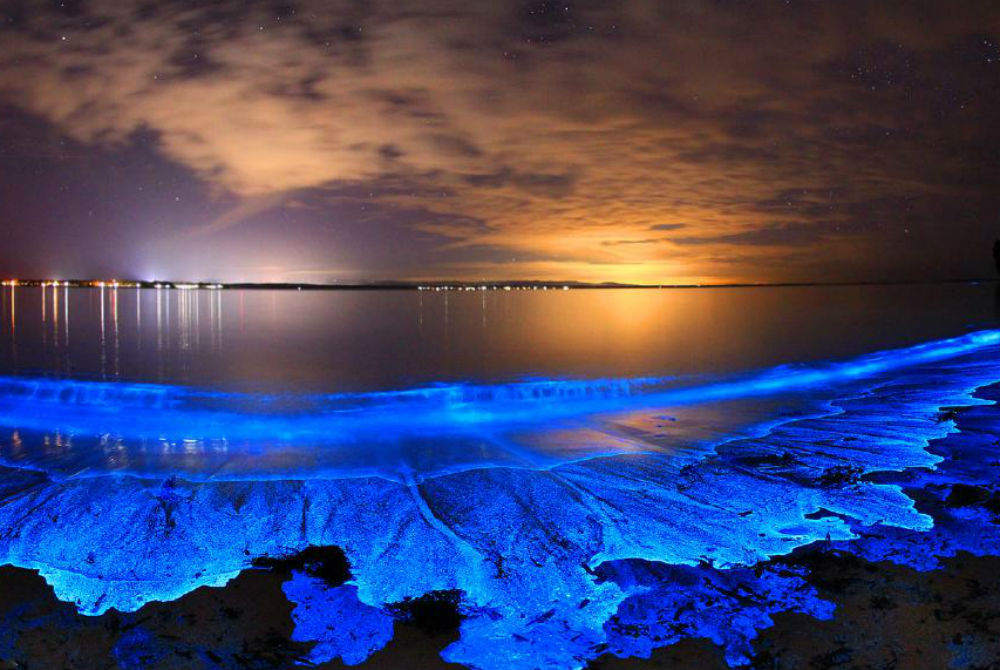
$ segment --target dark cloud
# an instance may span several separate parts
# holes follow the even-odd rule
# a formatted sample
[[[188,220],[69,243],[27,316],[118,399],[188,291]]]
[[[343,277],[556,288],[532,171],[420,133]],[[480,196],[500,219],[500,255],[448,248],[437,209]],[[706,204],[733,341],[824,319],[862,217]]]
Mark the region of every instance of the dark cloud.
[[[462,180],[467,184],[478,188],[493,189],[508,187],[519,189],[531,194],[546,197],[564,197],[572,193],[576,182],[575,174],[526,173],[517,171],[509,167],[504,167],[494,172],[483,174],[470,174],[462,176]]]
[[[13,111],[0,124],[1,227],[7,231],[0,266],[32,269],[57,230],[110,230],[123,241],[117,275],[157,263],[166,271],[196,272],[199,259],[213,259],[225,277],[253,278],[252,266],[331,276],[517,276],[662,282],[979,275],[990,269],[985,249],[1000,222],[1000,11],[993,2],[774,2],[539,0],[507,2],[340,0],[290,0],[281,2],[104,0],[60,3],[0,0],[0,104]],[[112,271],[93,244],[74,231],[56,250],[82,272]]]
[[[483,156],[483,151],[472,142],[464,138],[458,136],[439,133],[426,135],[426,140],[444,156],[450,156],[472,158]]]
[[[693,236],[673,239],[674,244],[685,245],[712,245],[725,244],[729,245],[772,246],[786,247],[791,246],[810,246],[837,233],[836,224],[809,222],[798,222],[767,225],[740,232],[709,236]]]
[[[521,173],[515,173],[512,178],[512,183],[531,194],[543,197],[564,197],[570,195],[573,191],[576,179],[572,174]]]

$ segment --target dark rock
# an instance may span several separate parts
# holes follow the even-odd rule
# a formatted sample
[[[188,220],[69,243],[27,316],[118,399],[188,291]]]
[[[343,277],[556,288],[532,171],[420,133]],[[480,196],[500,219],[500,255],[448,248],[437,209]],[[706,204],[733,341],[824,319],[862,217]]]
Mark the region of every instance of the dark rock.
[[[252,563],[255,567],[266,568],[284,575],[289,575],[294,570],[303,571],[322,580],[331,586],[340,586],[351,578],[349,563],[342,549],[335,546],[310,546],[300,552],[286,557],[262,557],[255,559]]]
[[[457,631],[463,619],[459,607],[462,595],[460,591],[451,590],[432,592],[418,598],[410,599],[390,605],[388,609],[393,613],[429,635],[437,635]]]

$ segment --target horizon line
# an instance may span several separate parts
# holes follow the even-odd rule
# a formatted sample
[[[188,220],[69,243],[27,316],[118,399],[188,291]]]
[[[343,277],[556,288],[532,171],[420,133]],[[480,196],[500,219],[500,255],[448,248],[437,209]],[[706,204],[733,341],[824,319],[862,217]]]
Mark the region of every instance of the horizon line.
[[[675,289],[720,288],[840,287],[857,286],[887,286],[997,283],[1000,279],[993,277],[968,277],[970,278],[885,280],[755,282],[693,283],[635,283],[617,282],[555,281],[534,279],[481,281],[467,280],[380,280],[327,283],[303,282],[256,282],[248,281],[230,282],[208,281],[109,279],[8,279],[0,282],[3,287],[31,287],[102,288],[224,290],[230,289],[253,290],[489,290],[542,289],[546,290],[595,289]]]

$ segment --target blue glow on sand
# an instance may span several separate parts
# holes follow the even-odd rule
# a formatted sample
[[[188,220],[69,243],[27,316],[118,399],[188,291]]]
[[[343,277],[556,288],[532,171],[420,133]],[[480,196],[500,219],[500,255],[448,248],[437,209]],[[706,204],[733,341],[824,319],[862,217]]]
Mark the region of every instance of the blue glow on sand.
[[[310,653],[309,660],[319,665],[339,658],[345,665],[356,665],[363,662],[372,653],[382,648],[393,638],[394,618],[379,608],[366,605],[358,600],[356,587],[347,585],[331,587],[318,578],[295,570],[291,579],[283,585],[283,589],[288,599],[297,604],[292,615],[296,625],[293,641],[316,642]]]
[[[956,421],[941,416],[941,408],[989,406],[976,390],[1000,380],[1000,332],[990,331],[838,363],[783,368],[689,388],[668,380],[633,382],[533,382],[534,387],[445,387],[395,394],[267,399],[255,414],[258,399],[162,387],[6,380],[0,420],[19,430],[21,445],[6,447],[0,497],[0,562],[38,570],[59,596],[87,614],[138,609],[150,601],[174,599],[200,586],[223,584],[261,556],[288,556],[311,546],[339,546],[350,563],[352,580],[329,588],[308,575],[294,574],[284,591],[295,604],[296,640],[314,640],[313,659],[360,663],[391,636],[391,604],[438,591],[459,591],[463,618],[459,639],[444,651],[445,660],[485,670],[582,667],[602,653],[639,657],[682,637],[707,636],[723,646],[730,663],[746,662],[754,636],[777,611],[799,611],[822,619],[832,612],[797,575],[753,567],[818,541],[910,564],[961,550],[993,551],[990,541],[976,539],[989,522],[978,509],[943,505],[955,484],[981,482],[988,477],[986,442],[937,446],[955,437]],[[337,429],[325,448],[353,453],[351,465],[302,476],[276,476],[263,467],[240,477],[186,478],[180,451],[158,465],[157,476],[123,476],[107,459],[137,457],[107,438],[92,470],[72,477],[51,464],[74,450],[87,451],[80,437],[102,429],[125,440],[154,429],[202,441],[254,433],[238,419],[277,439]],[[726,403],[774,394],[810,395],[805,411],[761,421],[751,430],[693,430],[692,435],[711,436],[712,447],[680,452],[656,447]],[[548,453],[549,443],[624,436],[642,448],[587,449],[585,458],[547,458],[541,467],[495,467],[494,457],[478,458],[488,439],[509,444],[512,451]],[[358,467],[367,436],[381,432],[382,444],[451,436],[472,455],[461,468],[423,463],[398,447],[391,462],[373,449],[367,477]],[[138,659],[144,640],[139,632],[119,645],[120,659]],[[996,416],[975,428],[996,441]],[[49,445],[25,444],[34,435],[49,435]],[[31,455],[20,468],[16,449]],[[51,441],[57,429],[69,442]]]

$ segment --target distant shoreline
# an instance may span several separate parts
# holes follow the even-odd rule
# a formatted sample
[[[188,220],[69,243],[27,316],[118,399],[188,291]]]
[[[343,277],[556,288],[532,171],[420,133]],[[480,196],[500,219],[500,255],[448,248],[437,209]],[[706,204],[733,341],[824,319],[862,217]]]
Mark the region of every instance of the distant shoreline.
[[[33,287],[194,290],[261,290],[284,291],[463,291],[490,290],[498,291],[529,290],[664,289],[782,288],[809,287],[894,286],[998,283],[997,278],[965,278],[960,279],[880,281],[809,282],[735,283],[707,284],[636,284],[607,282],[603,283],[526,281],[451,282],[445,281],[421,282],[382,282],[333,284],[270,282],[195,282],[116,280],[57,280],[25,279],[3,280],[2,287]]]

